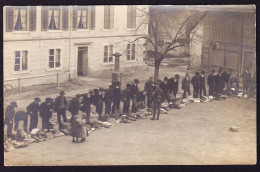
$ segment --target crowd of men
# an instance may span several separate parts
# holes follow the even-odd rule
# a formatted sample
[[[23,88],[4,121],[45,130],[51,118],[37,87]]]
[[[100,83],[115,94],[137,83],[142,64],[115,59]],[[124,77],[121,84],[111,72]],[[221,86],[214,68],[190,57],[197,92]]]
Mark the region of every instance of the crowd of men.
[[[7,126],[7,135],[10,136],[13,128],[13,120],[15,123],[15,130],[17,130],[20,121],[24,121],[24,131],[27,132],[27,118],[30,114],[30,123],[29,132],[38,126],[38,113],[42,119],[42,129],[50,130],[51,123],[49,122],[53,112],[57,112],[57,120],[59,125],[59,129],[62,129],[61,121],[61,117],[63,118],[63,122],[67,122],[66,110],[67,110],[71,113],[72,117],[71,119],[78,114],[80,110],[86,113],[86,124],[90,123],[89,119],[92,105],[96,106],[96,112],[98,115],[98,120],[102,121],[102,115],[113,117],[117,114],[128,114],[130,113],[130,102],[132,102],[131,113],[136,113],[138,110],[138,102],[144,101],[146,95],[146,106],[149,108],[153,108],[153,115],[151,120],[159,120],[161,103],[165,101],[169,102],[173,97],[176,98],[178,91],[180,77],[177,73],[174,77],[169,78],[165,77],[162,82],[161,80],[154,81],[152,77],[145,83],[144,90],[140,91],[138,85],[140,81],[136,78],[132,84],[127,83],[125,89],[121,90],[121,83],[118,81],[114,82],[106,89],[102,88],[91,90],[87,93],[82,94],[78,94],[68,102],[64,91],[60,92],[58,97],[54,100],[48,97],[40,105],[41,99],[36,97],[32,103],[27,106],[27,111],[20,110],[16,111],[17,103],[12,101],[7,107],[5,113],[5,123]],[[208,95],[218,99],[221,94],[226,94],[225,90],[231,90],[233,94],[238,94],[239,82],[237,76],[232,76],[231,70],[222,72],[221,68],[216,74],[214,70],[212,70],[206,79],[206,71],[196,72],[192,79],[187,72],[182,81],[182,89],[183,91],[182,98],[186,98],[187,96],[191,96],[190,86],[192,83],[193,89],[193,98],[202,98],[202,96],[207,96],[206,89],[206,83],[208,86]],[[244,70],[241,76],[243,84],[243,94],[247,94],[250,88],[250,92],[256,89],[254,84],[256,83],[256,73],[251,78],[251,74],[248,70]],[[123,108],[121,113],[120,106],[121,101],[123,104]],[[103,105],[105,111],[103,114]]]

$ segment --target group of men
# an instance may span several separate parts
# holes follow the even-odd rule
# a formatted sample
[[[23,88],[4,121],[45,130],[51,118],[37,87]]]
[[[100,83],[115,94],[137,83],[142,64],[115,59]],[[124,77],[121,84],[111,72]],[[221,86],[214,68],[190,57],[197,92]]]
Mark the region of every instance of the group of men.
[[[60,92],[58,97],[54,100],[50,98],[46,98],[45,101],[40,104],[41,100],[39,97],[34,98],[33,102],[27,106],[27,112],[20,110],[16,111],[17,106],[17,102],[12,102],[7,106],[5,114],[5,122],[7,126],[7,135],[11,135],[13,124],[13,119],[15,123],[15,130],[19,129],[18,128],[19,121],[24,121],[24,131],[27,131],[27,118],[30,114],[30,122],[29,133],[32,129],[37,128],[38,122],[38,113],[42,119],[42,129],[50,130],[51,123],[49,122],[53,112],[57,112],[57,120],[59,125],[59,129],[62,129],[61,121],[61,117],[63,118],[63,122],[67,122],[66,109],[72,114],[72,118],[79,113],[80,110],[86,113],[86,123],[89,123],[89,119],[92,105],[96,106],[96,112],[98,115],[98,120],[102,120],[102,115],[113,117],[116,114],[120,114],[120,102],[123,102],[123,114],[129,114],[130,102],[132,102],[132,107],[131,112],[135,114],[138,110],[138,102],[143,100],[145,95],[147,101],[146,106],[149,108],[153,108],[153,116],[150,120],[155,120],[155,115],[157,114],[157,120],[159,120],[161,103],[165,101],[169,102],[171,96],[175,97],[177,96],[180,77],[177,73],[175,76],[169,79],[166,76],[163,81],[159,80],[154,82],[152,77],[146,82],[143,91],[139,91],[139,86],[138,88],[139,80],[135,78],[133,84],[126,84],[126,88],[121,91],[121,83],[118,81],[112,83],[107,90],[102,88],[91,90],[87,93],[83,94],[78,94],[68,102],[64,91]],[[228,89],[234,88],[238,92],[239,84],[237,77],[231,77],[231,70],[223,72],[220,68],[217,75],[213,69],[206,79],[205,71],[195,72],[195,75],[190,79],[188,72],[182,80],[183,98],[191,95],[190,84],[193,84],[193,98],[202,98],[202,92],[205,97],[206,95],[206,81],[208,85],[208,95],[218,99],[219,95],[222,94],[225,87]],[[245,69],[241,76],[243,83],[243,91],[245,95],[250,86],[250,83],[256,82],[256,73],[251,79],[251,74]],[[103,114],[103,106],[105,103],[105,111]]]

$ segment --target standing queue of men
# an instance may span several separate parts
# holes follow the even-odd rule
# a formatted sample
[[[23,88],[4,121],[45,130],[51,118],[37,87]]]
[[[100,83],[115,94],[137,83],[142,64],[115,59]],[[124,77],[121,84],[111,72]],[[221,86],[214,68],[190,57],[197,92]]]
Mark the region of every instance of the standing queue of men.
[[[27,118],[30,114],[30,122],[29,133],[32,129],[37,128],[38,122],[38,112],[42,120],[42,129],[46,129],[49,130],[51,125],[49,121],[53,112],[57,112],[57,120],[59,125],[59,129],[62,129],[61,121],[61,117],[63,118],[63,122],[67,122],[66,109],[74,116],[77,115],[80,110],[86,113],[86,123],[89,123],[89,119],[92,105],[96,106],[96,112],[98,115],[98,120],[102,120],[103,108],[103,104],[105,104],[105,112],[104,114],[112,117],[120,111],[120,102],[123,101],[123,114],[129,114],[130,102],[132,102],[131,112],[135,114],[138,110],[138,103],[145,94],[147,102],[146,105],[149,108],[153,108],[153,116],[150,120],[155,120],[156,113],[159,121],[161,103],[165,101],[170,102],[170,93],[175,97],[177,96],[180,77],[177,73],[174,77],[169,78],[165,77],[163,81],[159,80],[154,82],[152,77],[145,83],[144,90],[140,92],[138,86],[139,80],[135,78],[133,84],[126,84],[126,88],[121,91],[121,83],[118,81],[112,83],[107,90],[102,88],[91,90],[87,93],[83,94],[78,94],[71,99],[70,103],[68,103],[64,90],[60,92],[58,97],[54,100],[50,98],[46,98],[44,102],[40,104],[41,100],[40,98],[36,97],[32,103],[27,106],[27,112],[22,110],[16,111],[17,106],[17,102],[12,102],[7,107],[5,113],[5,123],[7,126],[7,135],[10,137],[13,126],[13,119],[15,122],[15,130],[17,130],[20,121],[24,121],[24,131],[27,131]],[[191,95],[190,84],[193,86],[193,98],[202,98],[202,94],[207,97],[206,90],[206,81],[209,89],[208,94],[209,96],[213,96],[218,100],[219,95],[223,93],[225,86],[229,89],[234,85],[238,91],[239,85],[237,77],[231,77],[231,70],[223,72],[220,68],[217,75],[213,69],[206,79],[205,71],[195,72],[195,75],[190,79],[188,72],[182,80],[183,98]],[[251,75],[246,69],[242,74],[243,90],[245,95],[250,85]]]

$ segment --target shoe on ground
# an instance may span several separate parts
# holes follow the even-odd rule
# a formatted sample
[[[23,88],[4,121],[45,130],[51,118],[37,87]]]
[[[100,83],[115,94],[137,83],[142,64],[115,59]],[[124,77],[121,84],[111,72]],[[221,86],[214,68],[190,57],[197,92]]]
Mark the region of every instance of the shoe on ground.
[[[80,143],[81,141],[81,143],[85,141],[85,138],[82,138],[84,139],[81,139]]]
[[[155,120],[155,118],[150,118],[150,120]]]

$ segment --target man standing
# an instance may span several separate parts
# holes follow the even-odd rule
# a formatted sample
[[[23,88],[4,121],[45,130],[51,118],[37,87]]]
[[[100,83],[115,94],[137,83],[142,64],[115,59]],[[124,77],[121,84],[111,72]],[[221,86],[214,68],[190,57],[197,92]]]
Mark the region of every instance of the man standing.
[[[11,102],[10,105],[7,106],[5,113],[5,123],[7,126],[7,136],[10,137],[12,132],[13,124],[13,120],[15,113],[15,108],[17,107],[17,103],[15,102]]]
[[[24,131],[27,132],[27,125],[28,115],[26,111],[24,110],[19,110],[15,113],[15,117],[14,122],[15,122],[15,126],[14,130],[17,131],[19,124],[20,121],[23,121]]]
[[[115,84],[115,86],[113,90],[113,96],[114,94],[112,109],[112,115],[116,114],[115,113],[115,110],[119,111],[120,109],[121,94],[121,90],[120,86],[121,84],[118,80]]]
[[[218,73],[215,77],[215,82],[216,96],[217,100],[219,98],[219,94],[222,93],[223,89],[223,81],[222,74],[222,70],[220,69]]]
[[[198,98],[200,87],[199,89],[200,83],[200,76],[199,72],[197,72],[196,71],[195,76],[192,77],[191,82],[193,86],[193,96],[194,98]]]
[[[200,89],[200,99],[202,97],[202,93],[203,91],[203,95],[206,96],[205,80],[205,71],[201,71],[200,80],[200,87],[199,85]]]
[[[212,70],[210,75],[209,75],[207,79],[207,83],[209,87],[209,96],[214,96],[215,88],[215,72],[216,71]]]
[[[139,96],[139,92],[138,85],[139,81],[138,79],[134,79],[134,82],[131,86],[132,103],[132,113],[136,113],[137,111],[137,101]]]
[[[46,97],[45,102],[41,103],[40,108],[40,115],[42,119],[42,130],[45,129],[47,129],[49,132],[50,128],[50,123],[49,121],[52,116],[53,104],[53,100],[51,98],[47,98]]]
[[[83,99],[82,102],[83,106],[82,109],[83,107],[83,112],[87,113],[86,114],[86,123],[89,124],[89,120],[91,108],[92,101],[91,103],[90,95],[91,94],[87,93],[83,95]]]
[[[123,113],[127,113],[128,115],[129,111],[131,96],[131,92],[130,88],[131,86],[130,84],[126,84],[126,88],[122,91],[122,98],[124,102],[123,107]]]
[[[152,101],[151,97],[152,91],[153,77],[150,77],[149,79],[145,84],[144,90],[146,91],[147,99],[147,107],[150,108]]]
[[[188,96],[190,96],[191,92],[190,94],[190,78],[188,73],[185,74],[187,75],[183,78],[182,83],[182,89],[184,90],[184,94],[183,98],[186,98],[186,92],[188,92]]]
[[[243,85],[243,95],[247,93],[250,83],[251,79],[251,73],[246,69],[245,69],[242,74],[241,76]]]
[[[176,74],[174,79],[174,83],[173,92],[175,99],[178,92],[178,89],[180,76],[177,74]]]
[[[225,87],[226,85],[226,87],[229,91],[230,88],[230,86],[229,82],[231,74],[231,70],[227,71],[229,72],[225,71],[222,73],[222,75],[224,84],[224,86],[225,84],[224,89]]]
[[[101,120],[102,113],[103,107],[103,98],[101,90],[102,91],[101,89],[97,90],[99,89],[94,89],[93,101],[93,105],[95,105],[96,109],[97,114],[98,112],[98,120],[102,121]]]
[[[109,89],[108,88],[105,92],[104,98],[105,104],[105,114],[107,115],[111,115],[111,106],[113,99],[114,95],[113,94],[113,86],[111,85],[110,84]]]
[[[37,128],[38,122],[38,118],[39,106],[39,102],[41,102],[40,98],[39,97],[35,97],[37,98],[34,98],[34,102],[33,102],[29,105],[27,107],[27,112],[30,116],[30,123],[29,132],[33,131],[32,130],[32,129]]]
[[[69,105],[69,110],[72,115],[73,116],[78,114],[80,107],[80,100],[79,100],[81,96],[80,94],[77,94],[76,97],[72,98]]]
[[[166,99],[168,103],[169,101],[169,88],[168,79],[169,78],[165,77],[163,82],[160,84],[160,88],[163,90],[165,99]],[[164,99],[163,101],[165,101]]]
[[[160,87],[158,82],[156,82],[155,85],[156,87],[152,95],[153,103],[153,117],[149,119],[154,120],[155,120],[155,116],[157,112],[157,120],[159,120],[161,105],[162,102],[164,98],[164,94],[162,89]]]
[[[67,122],[66,111],[67,101],[65,96],[65,92],[63,90],[60,92],[60,96],[58,96],[55,100],[55,110],[57,113],[57,118],[59,125],[59,129],[61,129],[61,115],[63,119],[63,122]]]

